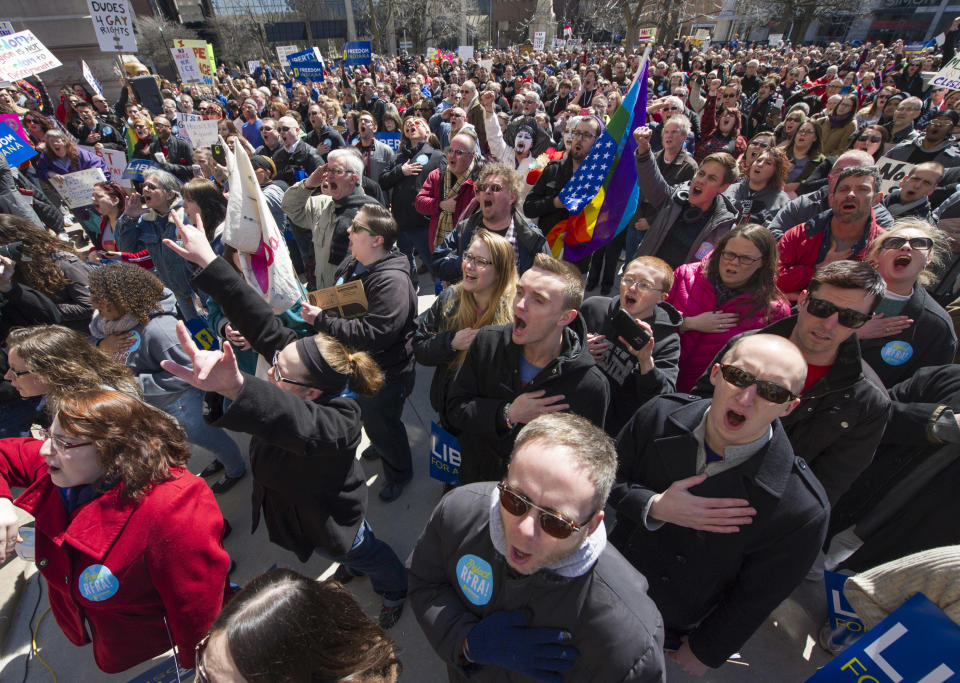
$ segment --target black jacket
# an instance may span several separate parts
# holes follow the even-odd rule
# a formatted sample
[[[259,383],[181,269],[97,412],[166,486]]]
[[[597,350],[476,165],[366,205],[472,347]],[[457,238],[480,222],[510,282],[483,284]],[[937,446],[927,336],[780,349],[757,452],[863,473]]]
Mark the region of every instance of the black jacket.
[[[384,372],[389,382],[414,368],[412,344],[416,323],[418,301],[409,276],[409,263],[402,253],[394,251],[369,266],[359,276],[354,272],[357,262],[352,256],[345,260],[336,272],[336,282],[348,282],[358,279],[362,282],[368,305],[366,314],[358,318],[344,319],[327,310],[318,316],[314,324],[317,331],[331,335],[350,348],[370,352]]]
[[[193,163],[193,148],[189,142],[181,138],[171,135],[164,144],[156,137],[150,147],[151,158],[156,152],[162,152],[166,149],[165,156],[169,164],[190,167]]]
[[[126,151],[126,142],[123,137],[122,132],[112,125],[104,123],[98,119],[92,129],[82,122],[79,125],[77,137],[80,145],[85,145],[92,146],[99,142],[106,148],[121,151]],[[98,133],[100,136],[98,140],[88,142],[87,139],[92,133]]]
[[[884,431],[890,407],[890,399],[879,377],[861,357],[858,339],[855,334],[840,345],[837,358],[826,374],[801,397],[801,404],[781,421],[795,452],[807,462],[825,489],[831,503],[836,502],[871,461]],[[734,337],[718,353],[713,362],[722,358],[732,344],[745,335],[764,333],[790,338],[798,317],[793,316],[776,322],[760,330],[748,331]],[[712,396],[713,388],[706,373],[698,381],[692,392],[704,396]]]
[[[614,438],[638,408],[657,395],[674,392],[679,371],[680,343],[679,328],[683,317],[673,306],[665,302],[657,305],[652,316],[645,320],[653,329],[654,344],[653,351],[654,368],[645,375],[639,373],[639,363],[620,341],[612,323],[620,308],[619,296],[613,297],[594,296],[586,300],[580,310],[589,333],[603,334],[611,345],[603,358],[594,361],[607,378],[610,386],[611,400],[604,428]]]
[[[308,177],[319,166],[324,163],[316,149],[302,140],[297,141],[292,153],[288,152],[282,145],[273,153],[272,158],[277,170],[277,179],[284,181],[288,185],[292,185],[299,181],[295,171],[303,171]]]
[[[536,183],[525,198],[523,205],[523,214],[533,219],[538,219],[538,229],[546,236],[556,224],[570,216],[566,208],[558,208],[554,206],[553,199],[558,196],[566,183],[572,176],[574,171],[571,159],[569,155],[561,161],[551,161],[544,168]]]
[[[450,365],[457,355],[457,351],[453,349],[452,342],[456,331],[443,329],[445,319],[454,316],[459,306],[459,292],[454,287],[447,287],[436,298],[430,308],[419,316],[413,342],[413,349],[416,361],[422,365],[435,367],[430,389],[430,402],[438,417],[439,424],[449,431],[453,430],[445,416],[447,396],[457,370]]]
[[[693,495],[714,498],[744,498],[758,511],[752,523],[731,534],[707,533],[668,523],[652,532],[644,525],[643,512],[651,497],[677,481],[695,475],[698,445],[693,433],[711,402],[690,395],[672,394],[649,401],[624,428],[617,441],[619,464],[617,480],[609,502],[617,509],[617,525],[609,539],[650,582],[650,594],[663,615],[668,637],[688,634],[691,650],[703,664],[717,668],[744,644],[777,605],[796,588],[815,559],[825,537],[830,509],[823,489],[802,459],[795,456],[780,421],[773,421],[773,438],[747,461],[708,477],[706,481],[690,490]]]
[[[326,140],[330,140],[330,151],[346,146],[342,136],[337,130],[328,124],[324,124],[320,129],[312,129],[303,139],[306,143],[315,149]],[[326,161],[326,156],[321,154],[322,161]]]
[[[412,148],[405,145],[400,148],[395,157],[394,162],[389,168],[381,173],[378,180],[380,187],[391,196],[391,210],[400,230],[425,230],[429,228],[430,218],[417,211],[414,206],[414,201],[430,171],[441,166],[445,161],[443,153],[425,142]],[[423,164],[420,173],[415,176],[403,175],[402,166],[409,161],[423,156],[428,160]]]
[[[483,216],[479,210],[459,222],[453,230],[433,253],[434,268],[441,280],[452,283],[459,282],[462,278],[461,265],[462,255],[468,247],[476,230],[482,226]],[[550,255],[550,250],[543,233],[526,219],[518,210],[514,209],[513,218],[516,235],[517,267],[520,276],[533,265],[536,254],[541,253]]]
[[[361,440],[360,406],[351,398],[324,397],[309,403],[269,382],[245,375],[242,390],[225,411],[220,395],[207,393],[207,420],[216,426],[251,434],[250,451],[253,486],[252,533],[257,528],[262,510],[271,541],[295,553],[305,563],[317,547],[333,557],[345,555],[351,548],[368,502],[364,473],[354,453]],[[219,257],[191,280],[198,288],[210,293],[230,321],[260,355],[268,359],[298,338],[297,332],[284,326],[266,303],[225,260]]]
[[[547,396],[563,394],[571,412],[586,417],[599,426],[604,424],[609,398],[609,385],[603,374],[595,365],[586,347],[586,328],[579,314],[563,331],[563,343],[559,356],[541,370],[533,380],[524,385],[520,376],[520,363],[523,347],[512,342],[513,324],[486,327],[476,335],[449,392],[445,416],[458,432],[462,453],[460,480],[462,484],[480,481],[499,480],[505,472],[515,438],[522,424],[509,429],[504,418],[504,406],[523,393],[545,390]]]
[[[948,364],[952,362],[957,348],[957,339],[951,318],[941,305],[937,303],[921,285],[915,283],[912,295],[899,315],[905,315],[914,320],[913,324],[896,335],[874,339],[866,339],[859,341],[863,359],[877,374],[887,388],[906,380],[922,367]]]

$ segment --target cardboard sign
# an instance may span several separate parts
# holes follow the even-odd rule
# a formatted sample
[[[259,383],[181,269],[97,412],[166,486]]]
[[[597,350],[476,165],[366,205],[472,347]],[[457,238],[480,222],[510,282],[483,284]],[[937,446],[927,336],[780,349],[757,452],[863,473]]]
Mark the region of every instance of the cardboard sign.
[[[315,47],[286,56],[287,60],[292,71],[294,78],[300,81],[324,81],[324,64],[319,49]]]
[[[11,35],[0,37],[0,80],[13,82],[63,65],[28,29]]]
[[[832,633],[830,639],[832,643],[837,644],[849,645],[860,637],[864,631],[864,624],[858,616],[843,594],[843,586],[849,577],[840,573],[824,570],[824,577],[828,609],[828,621]]]
[[[538,31],[534,33],[533,47],[534,51],[543,51],[545,46],[545,41],[546,31]]]
[[[876,164],[881,176],[881,182],[880,191],[887,195],[894,189],[898,188],[902,179],[915,167],[915,164],[903,161],[891,159],[888,157],[881,157]]]
[[[396,152],[398,151],[401,143],[401,132],[376,132],[374,137],[389,146]]]
[[[808,683],[897,683],[908,681],[934,683],[956,679],[960,668],[960,628],[922,593],[917,593],[900,607],[808,679]]]
[[[276,50],[279,62],[282,67],[287,68],[289,67],[289,63],[287,60],[287,56],[301,50],[297,45],[287,45],[285,46],[277,46]]]
[[[197,114],[187,114],[179,112],[175,116],[176,120],[174,124],[176,127],[176,134],[179,138],[190,141],[185,128],[185,123],[199,121],[203,120],[201,115]]]
[[[372,60],[372,49],[370,41],[352,41],[346,43],[344,47],[344,64],[347,66],[364,66],[370,64]]]
[[[217,143],[219,137],[217,120],[200,120],[198,121],[187,121],[182,125],[190,142],[195,149],[212,145]]]
[[[86,151],[100,158],[108,170],[112,181],[123,187],[133,187],[129,179],[124,178],[124,173],[127,166],[127,159],[124,151],[105,148],[98,149],[93,147],[85,146],[78,146],[78,148]]]
[[[91,168],[64,175],[50,174],[47,179],[70,209],[90,205],[92,201],[92,191],[95,184],[105,182],[106,178],[102,170],[98,168]]]
[[[85,61],[81,60],[81,66],[84,79],[95,93],[101,96],[103,96],[102,86]]]
[[[200,83],[208,85],[212,85],[213,81],[213,75],[216,71],[216,67],[214,63],[213,50],[211,45],[201,40],[196,40],[174,39],[174,48],[187,48],[193,51],[201,77]]]
[[[134,181],[141,182],[144,180],[144,174],[161,168],[157,162],[143,159],[131,159],[128,163],[122,175],[122,178]]]
[[[171,48],[171,53],[175,63],[181,80],[185,83],[192,83],[197,84],[204,83],[204,78],[202,73],[195,53],[192,49],[183,47]]]
[[[127,0],[87,0],[95,33],[102,52],[116,52],[137,53],[137,44],[134,29],[134,14],[131,10]]]
[[[0,120],[0,153],[2,153],[9,166],[14,167],[25,161],[37,156],[38,152],[31,146],[6,122]]]
[[[941,87],[953,90],[960,90],[960,55],[956,55],[943,66],[933,77],[930,82],[931,87]]]
[[[308,293],[308,299],[311,304],[319,307],[326,311],[336,313],[340,318],[349,319],[363,316],[367,312],[368,304],[361,280],[355,280],[342,284]]]
[[[434,479],[448,484],[459,485],[459,471],[461,463],[461,449],[457,439],[435,422],[431,422],[431,431],[429,465],[429,476]]]

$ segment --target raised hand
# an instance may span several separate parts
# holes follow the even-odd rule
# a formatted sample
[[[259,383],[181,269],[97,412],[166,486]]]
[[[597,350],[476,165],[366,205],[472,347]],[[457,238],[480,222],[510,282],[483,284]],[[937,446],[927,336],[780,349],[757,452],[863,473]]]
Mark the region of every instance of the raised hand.
[[[236,398],[244,382],[243,376],[238,368],[233,350],[229,344],[224,345],[224,351],[206,351],[198,348],[184,323],[180,320],[177,324],[177,334],[181,347],[191,360],[192,368],[188,368],[170,360],[161,360],[161,368],[201,390],[216,393],[232,400]]]
[[[200,216],[196,217],[197,226],[193,226],[184,223],[176,211],[170,211],[177,230],[178,242],[168,239],[163,240],[163,244],[183,258],[204,268],[218,257],[207,239]]]

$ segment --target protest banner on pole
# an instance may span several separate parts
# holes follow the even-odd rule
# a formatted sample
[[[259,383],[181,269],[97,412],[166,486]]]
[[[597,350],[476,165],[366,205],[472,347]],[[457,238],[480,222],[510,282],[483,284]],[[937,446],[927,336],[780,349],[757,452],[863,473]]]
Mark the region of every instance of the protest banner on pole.
[[[73,208],[90,205],[92,201],[92,189],[97,183],[106,181],[106,177],[100,168],[90,168],[68,174],[58,175],[54,173],[49,174],[47,179],[70,209]]]
[[[324,81],[324,66],[321,53],[317,47],[312,48],[288,55],[287,60],[292,71],[294,78],[300,81]]]
[[[113,182],[123,187],[133,187],[129,179],[122,177],[127,167],[127,159],[124,151],[105,148],[96,148],[82,145],[77,148],[99,157],[107,168]]]
[[[7,36],[0,36],[0,81],[8,81],[13,82],[63,65],[33,34],[29,29]]]
[[[174,39],[174,48],[187,48],[193,51],[201,79],[202,80],[196,82],[207,85],[212,85],[213,81],[213,75],[216,70],[213,60],[212,46],[201,40],[178,39]]]
[[[134,15],[127,0],[87,0],[95,33],[102,52],[116,52],[137,53],[137,45],[134,30]]]
[[[372,47],[370,41],[353,41],[345,43],[344,50],[344,62],[346,66],[365,66],[370,64],[372,60]]]
[[[177,47],[170,50],[172,55],[181,79],[185,83],[204,83],[204,79],[194,51],[192,49],[183,47]]]

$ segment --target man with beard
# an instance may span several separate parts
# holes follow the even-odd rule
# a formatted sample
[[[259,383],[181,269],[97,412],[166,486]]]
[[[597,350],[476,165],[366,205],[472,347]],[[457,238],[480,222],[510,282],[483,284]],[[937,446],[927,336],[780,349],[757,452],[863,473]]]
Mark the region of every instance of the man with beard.
[[[561,161],[552,161],[547,164],[536,183],[525,199],[523,205],[524,215],[538,220],[539,229],[545,237],[557,223],[569,217],[569,213],[559,197],[560,192],[590,152],[594,144],[603,132],[603,123],[593,115],[580,118],[572,133],[572,144],[568,152]],[[584,258],[583,272],[587,269],[589,260]]]
[[[840,173],[830,201],[831,208],[806,222],[789,229],[779,242],[780,258],[777,276],[777,286],[792,302],[796,302],[809,283],[817,264],[846,260],[862,260],[869,245],[881,232],[872,209],[874,198],[879,189],[880,175],[875,167],[854,166],[845,169]]]
[[[385,103],[378,95],[372,78],[367,77],[362,82],[362,94],[357,103],[357,106],[360,110],[370,112],[373,116],[378,128],[382,128],[383,124],[383,118],[385,111]]]
[[[363,173],[363,162],[353,150],[342,149],[329,152],[327,164],[316,168],[310,176],[290,187],[284,195],[281,206],[294,226],[302,226],[311,233],[314,250],[314,276],[316,281],[310,285],[321,289],[336,284],[336,270],[348,253],[348,230],[358,210],[364,205],[377,201],[364,193],[360,183]],[[313,195],[318,187],[323,194]]]
[[[277,173],[276,177],[287,184],[291,185],[311,174],[322,162],[318,152],[301,138],[299,125],[293,117],[283,115],[278,122],[278,130],[281,140],[281,145],[274,153],[272,157]]]
[[[519,433],[506,477],[499,484],[485,483],[458,488],[440,501],[409,559],[410,603],[431,646],[447,665],[449,680],[481,682],[527,680],[614,681],[655,683],[664,680],[662,622],[646,592],[647,582],[605,541],[604,506],[616,469],[616,455],[611,439],[582,417],[559,413],[536,418]]]
[[[460,484],[500,480],[506,471],[506,465],[520,427],[547,413],[566,411],[585,417],[597,425],[604,424],[609,396],[608,381],[594,363],[587,346],[586,328],[578,312],[583,296],[583,281],[574,266],[537,253],[532,266],[520,277],[513,304],[514,323],[483,328],[475,337],[447,396],[446,413],[451,426],[457,430],[461,448]]]

